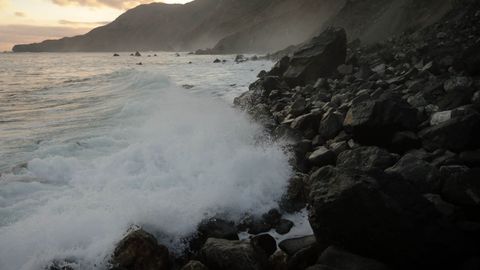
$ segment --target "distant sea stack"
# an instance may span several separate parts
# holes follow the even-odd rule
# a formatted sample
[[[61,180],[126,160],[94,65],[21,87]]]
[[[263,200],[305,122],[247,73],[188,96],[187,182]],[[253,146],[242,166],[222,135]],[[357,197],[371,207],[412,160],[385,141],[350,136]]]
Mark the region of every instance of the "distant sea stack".
[[[87,34],[73,37],[67,37],[57,40],[48,40],[38,43],[13,46],[13,52],[77,52],[146,51],[150,50],[173,51],[188,51],[211,48],[202,52],[223,54],[232,53],[265,53],[279,50],[291,45],[300,43],[316,35],[329,26],[340,26],[346,29],[349,39],[359,38],[366,43],[382,40],[389,36],[400,33],[411,28],[423,27],[434,22],[450,10],[450,0],[427,0],[423,1],[403,0],[367,0],[361,1],[339,0],[197,0],[184,5],[157,3],[138,6],[124,13],[111,23],[94,29]]]

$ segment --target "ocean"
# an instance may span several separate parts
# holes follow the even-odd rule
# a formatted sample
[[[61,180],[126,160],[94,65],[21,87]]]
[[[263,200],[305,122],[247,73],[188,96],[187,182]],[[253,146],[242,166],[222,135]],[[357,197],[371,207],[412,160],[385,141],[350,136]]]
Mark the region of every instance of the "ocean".
[[[178,57],[171,53],[146,53],[141,57],[131,57],[126,52],[117,57],[104,53],[26,53],[22,54],[0,54],[0,270],[42,269],[55,261],[68,263],[76,269],[104,269],[115,245],[130,228],[137,226],[145,228],[173,251],[181,251],[185,246],[184,239],[193,233],[201,220],[218,214],[235,220],[246,213],[260,214],[276,206],[292,173],[283,143],[271,141],[263,128],[250,120],[245,113],[233,108],[232,100],[248,88],[260,70],[271,68],[270,61],[251,61],[236,65],[233,55],[217,57],[229,60],[223,64],[213,64],[214,56],[201,56],[182,54]]]

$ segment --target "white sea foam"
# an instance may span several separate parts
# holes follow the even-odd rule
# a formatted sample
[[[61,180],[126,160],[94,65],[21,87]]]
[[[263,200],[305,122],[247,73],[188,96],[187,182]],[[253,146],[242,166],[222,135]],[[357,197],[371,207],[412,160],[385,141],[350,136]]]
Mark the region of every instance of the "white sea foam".
[[[41,143],[34,156],[22,170],[2,175],[0,181],[0,270],[40,269],[54,260],[70,260],[80,269],[101,269],[116,243],[132,225],[145,226],[173,249],[181,247],[180,239],[192,233],[200,220],[218,213],[224,213],[235,219],[245,212],[261,213],[276,205],[275,201],[280,197],[291,172],[286,155],[278,144],[259,141],[263,133],[262,129],[248,121],[246,117],[222,101],[186,93],[155,72],[137,71],[131,70],[130,74],[123,76],[118,84],[112,83],[112,92],[135,91],[121,109],[104,122],[104,133],[82,135],[82,139],[58,142],[53,139]]]

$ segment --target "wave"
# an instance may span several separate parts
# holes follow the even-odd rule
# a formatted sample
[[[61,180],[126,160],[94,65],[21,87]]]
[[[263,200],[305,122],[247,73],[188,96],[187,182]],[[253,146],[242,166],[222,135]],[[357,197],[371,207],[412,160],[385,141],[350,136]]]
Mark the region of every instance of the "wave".
[[[238,218],[246,212],[259,214],[275,206],[291,173],[287,156],[282,149],[282,145],[258,139],[265,138],[262,128],[250,122],[247,117],[220,100],[205,96],[188,94],[185,90],[172,84],[167,78],[154,71],[129,71],[113,74],[109,90],[123,97],[123,105],[115,114],[102,121],[103,132],[92,131],[60,142],[53,139],[41,143],[32,160],[16,171],[4,174],[0,178],[0,269],[40,269],[54,260],[70,260],[79,269],[102,269],[115,244],[132,225],[146,227],[173,250],[179,251],[183,248],[181,239],[190,235],[202,219],[221,213],[230,218]]]

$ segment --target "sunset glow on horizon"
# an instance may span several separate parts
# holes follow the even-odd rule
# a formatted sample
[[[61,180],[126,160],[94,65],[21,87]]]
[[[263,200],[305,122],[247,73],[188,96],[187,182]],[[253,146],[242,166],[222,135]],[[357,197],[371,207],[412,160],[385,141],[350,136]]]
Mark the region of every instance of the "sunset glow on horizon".
[[[165,0],[161,1],[147,0],[0,0],[0,51],[10,51],[15,44],[23,44],[27,43],[40,42],[46,39],[55,39],[67,36],[71,36],[83,34],[98,26],[104,25],[114,20],[126,10],[135,6],[152,2],[179,3],[184,4],[192,0]]]

